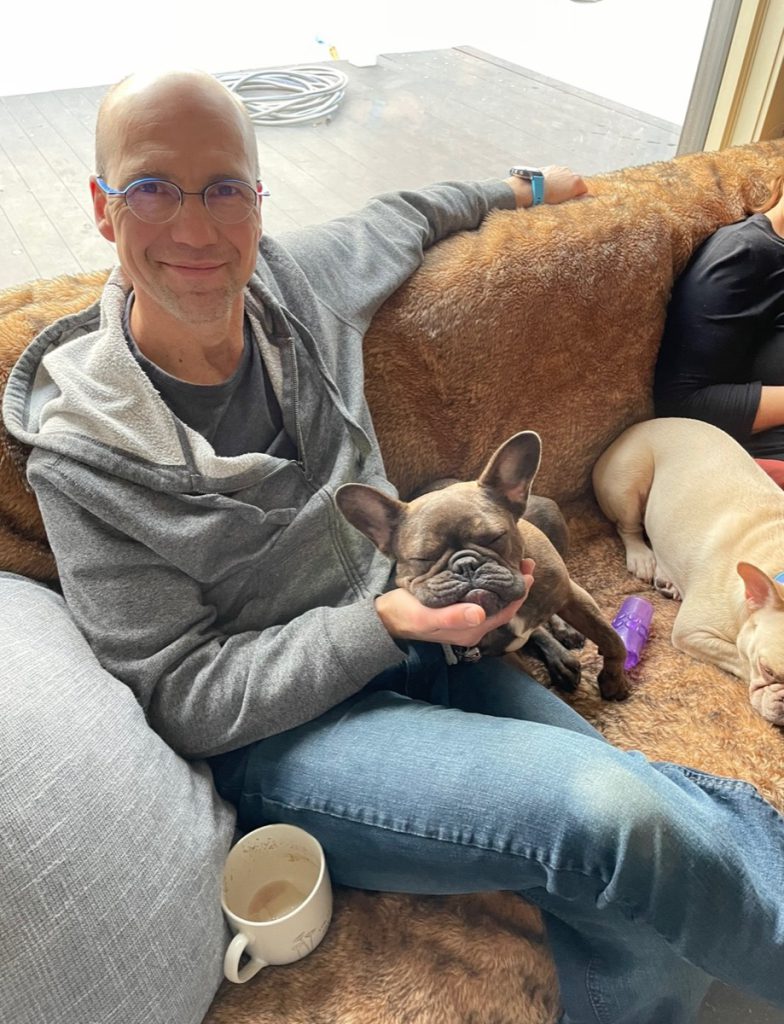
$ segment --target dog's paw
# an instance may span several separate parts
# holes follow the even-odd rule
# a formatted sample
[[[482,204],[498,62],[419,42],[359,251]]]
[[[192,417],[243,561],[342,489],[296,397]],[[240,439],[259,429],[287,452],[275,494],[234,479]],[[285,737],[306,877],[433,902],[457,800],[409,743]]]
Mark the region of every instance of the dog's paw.
[[[638,578],[646,582],[651,582],[655,574],[656,564],[654,553],[643,541],[635,540],[626,542],[626,562],[628,571]]]
[[[621,701],[627,699],[630,693],[630,688],[628,680],[623,671],[612,671],[604,667],[597,677],[597,681],[602,698],[606,700],[610,700]]]
[[[653,583],[655,590],[663,596],[673,600],[682,601],[682,594],[673,582],[654,574]]]
[[[581,677],[581,663],[577,657],[564,652],[563,656],[557,659],[548,659],[547,669],[553,684],[557,689],[570,693],[575,691],[579,685]]]
[[[573,650],[582,649],[585,644],[585,636],[566,622],[559,615],[552,615],[548,621],[547,626],[549,630],[552,634],[565,648]]]

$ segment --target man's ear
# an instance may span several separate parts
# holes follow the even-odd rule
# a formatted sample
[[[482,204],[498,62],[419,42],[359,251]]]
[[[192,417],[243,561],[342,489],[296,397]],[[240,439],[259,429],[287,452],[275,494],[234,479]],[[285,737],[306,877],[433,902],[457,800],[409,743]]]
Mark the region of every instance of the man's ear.
[[[775,608],[784,608],[784,603],[776,583],[765,573],[751,563],[741,562],[737,566],[737,570],[745,585],[745,597],[748,610],[753,612],[766,607]]]
[[[378,489],[362,484],[345,484],[338,488],[335,498],[340,511],[352,525],[370,539],[383,554],[393,558],[392,542],[401,516],[406,507],[404,503],[393,498]]]
[[[89,181],[94,213],[94,218],[99,231],[102,236],[111,242],[116,241],[113,225],[109,211],[108,197],[99,186],[95,175],[91,175]]]
[[[508,501],[517,517],[521,516],[525,510],[533,480],[538,470],[541,458],[541,441],[539,435],[532,431],[525,431],[515,435],[502,444],[491,457],[478,479],[479,484],[496,492]]]

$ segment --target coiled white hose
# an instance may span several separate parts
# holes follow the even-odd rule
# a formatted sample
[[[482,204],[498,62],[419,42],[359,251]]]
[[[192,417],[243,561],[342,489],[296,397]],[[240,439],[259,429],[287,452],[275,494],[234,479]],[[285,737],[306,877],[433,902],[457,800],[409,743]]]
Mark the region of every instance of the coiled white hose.
[[[316,65],[302,65],[272,70],[220,74],[216,77],[242,99],[254,124],[266,126],[304,123],[319,119],[328,119],[334,114],[343,98],[348,81],[347,75],[335,67]]]

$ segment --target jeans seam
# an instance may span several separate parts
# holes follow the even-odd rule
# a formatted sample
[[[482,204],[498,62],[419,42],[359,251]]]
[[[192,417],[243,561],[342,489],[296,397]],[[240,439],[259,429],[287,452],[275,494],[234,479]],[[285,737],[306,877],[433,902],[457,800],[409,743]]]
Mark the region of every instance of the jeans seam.
[[[429,835],[413,830],[406,830],[375,822],[370,822],[365,819],[346,814],[339,814],[329,810],[311,805],[295,805],[259,795],[264,803],[294,811],[313,812],[326,815],[332,819],[344,820],[369,828],[413,837],[420,840],[459,845],[472,849],[496,854],[500,856],[504,855],[534,862],[547,870],[579,876],[594,881],[598,881],[605,886],[611,881],[602,876],[571,867],[558,866],[543,858],[539,852],[530,847],[525,854],[511,850],[500,850],[493,847],[473,842],[455,842],[437,835]],[[608,904],[620,901],[607,899]]]
[[[687,777],[695,781],[703,782],[707,781],[712,788],[740,791],[754,796],[763,803],[767,803],[753,784],[740,779],[728,778],[701,771],[684,766],[678,765],[679,772]]]
[[[602,996],[600,986],[594,983],[598,961],[598,956],[590,957],[586,966],[585,989],[589,999],[591,1007],[596,1017],[597,1021],[601,1024],[610,1024],[610,1017],[606,1003]]]

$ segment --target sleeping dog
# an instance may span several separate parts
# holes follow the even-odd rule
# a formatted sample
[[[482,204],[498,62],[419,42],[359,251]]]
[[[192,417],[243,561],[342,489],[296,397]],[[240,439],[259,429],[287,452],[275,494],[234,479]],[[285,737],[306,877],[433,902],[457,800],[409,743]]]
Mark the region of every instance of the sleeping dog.
[[[665,418],[638,423],[621,434],[597,461],[593,473],[594,489],[601,508],[616,527],[625,546],[628,570],[666,595],[683,601],[672,631],[672,645],[697,659],[709,662],[749,683],[751,704],[766,720],[784,726],[784,592],[774,577],[784,569],[784,493],[739,444],[721,429],[700,421],[678,418]]]
[[[541,443],[538,434],[528,431],[515,435],[497,449],[476,481],[454,483],[403,502],[367,485],[347,484],[337,490],[336,502],[347,519],[397,564],[395,581],[428,607],[441,607],[458,602],[476,602],[491,616],[525,593],[525,582],[519,566],[525,556],[536,560],[535,585],[511,622],[485,635],[479,646],[479,653],[496,655],[518,650],[532,637],[539,640],[546,655],[554,640],[541,627],[555,615],[595,642],[605,661],[597,681],[604,699],[624,699],[629,693],[624,668],[625,646],[588,593],[572,581],[561,556],[545,534],[523,516],[541,456]],[[579,661],[577,672],[560,672],[548,663],[555,684],[563,689],[574,689],[579,681]]]

